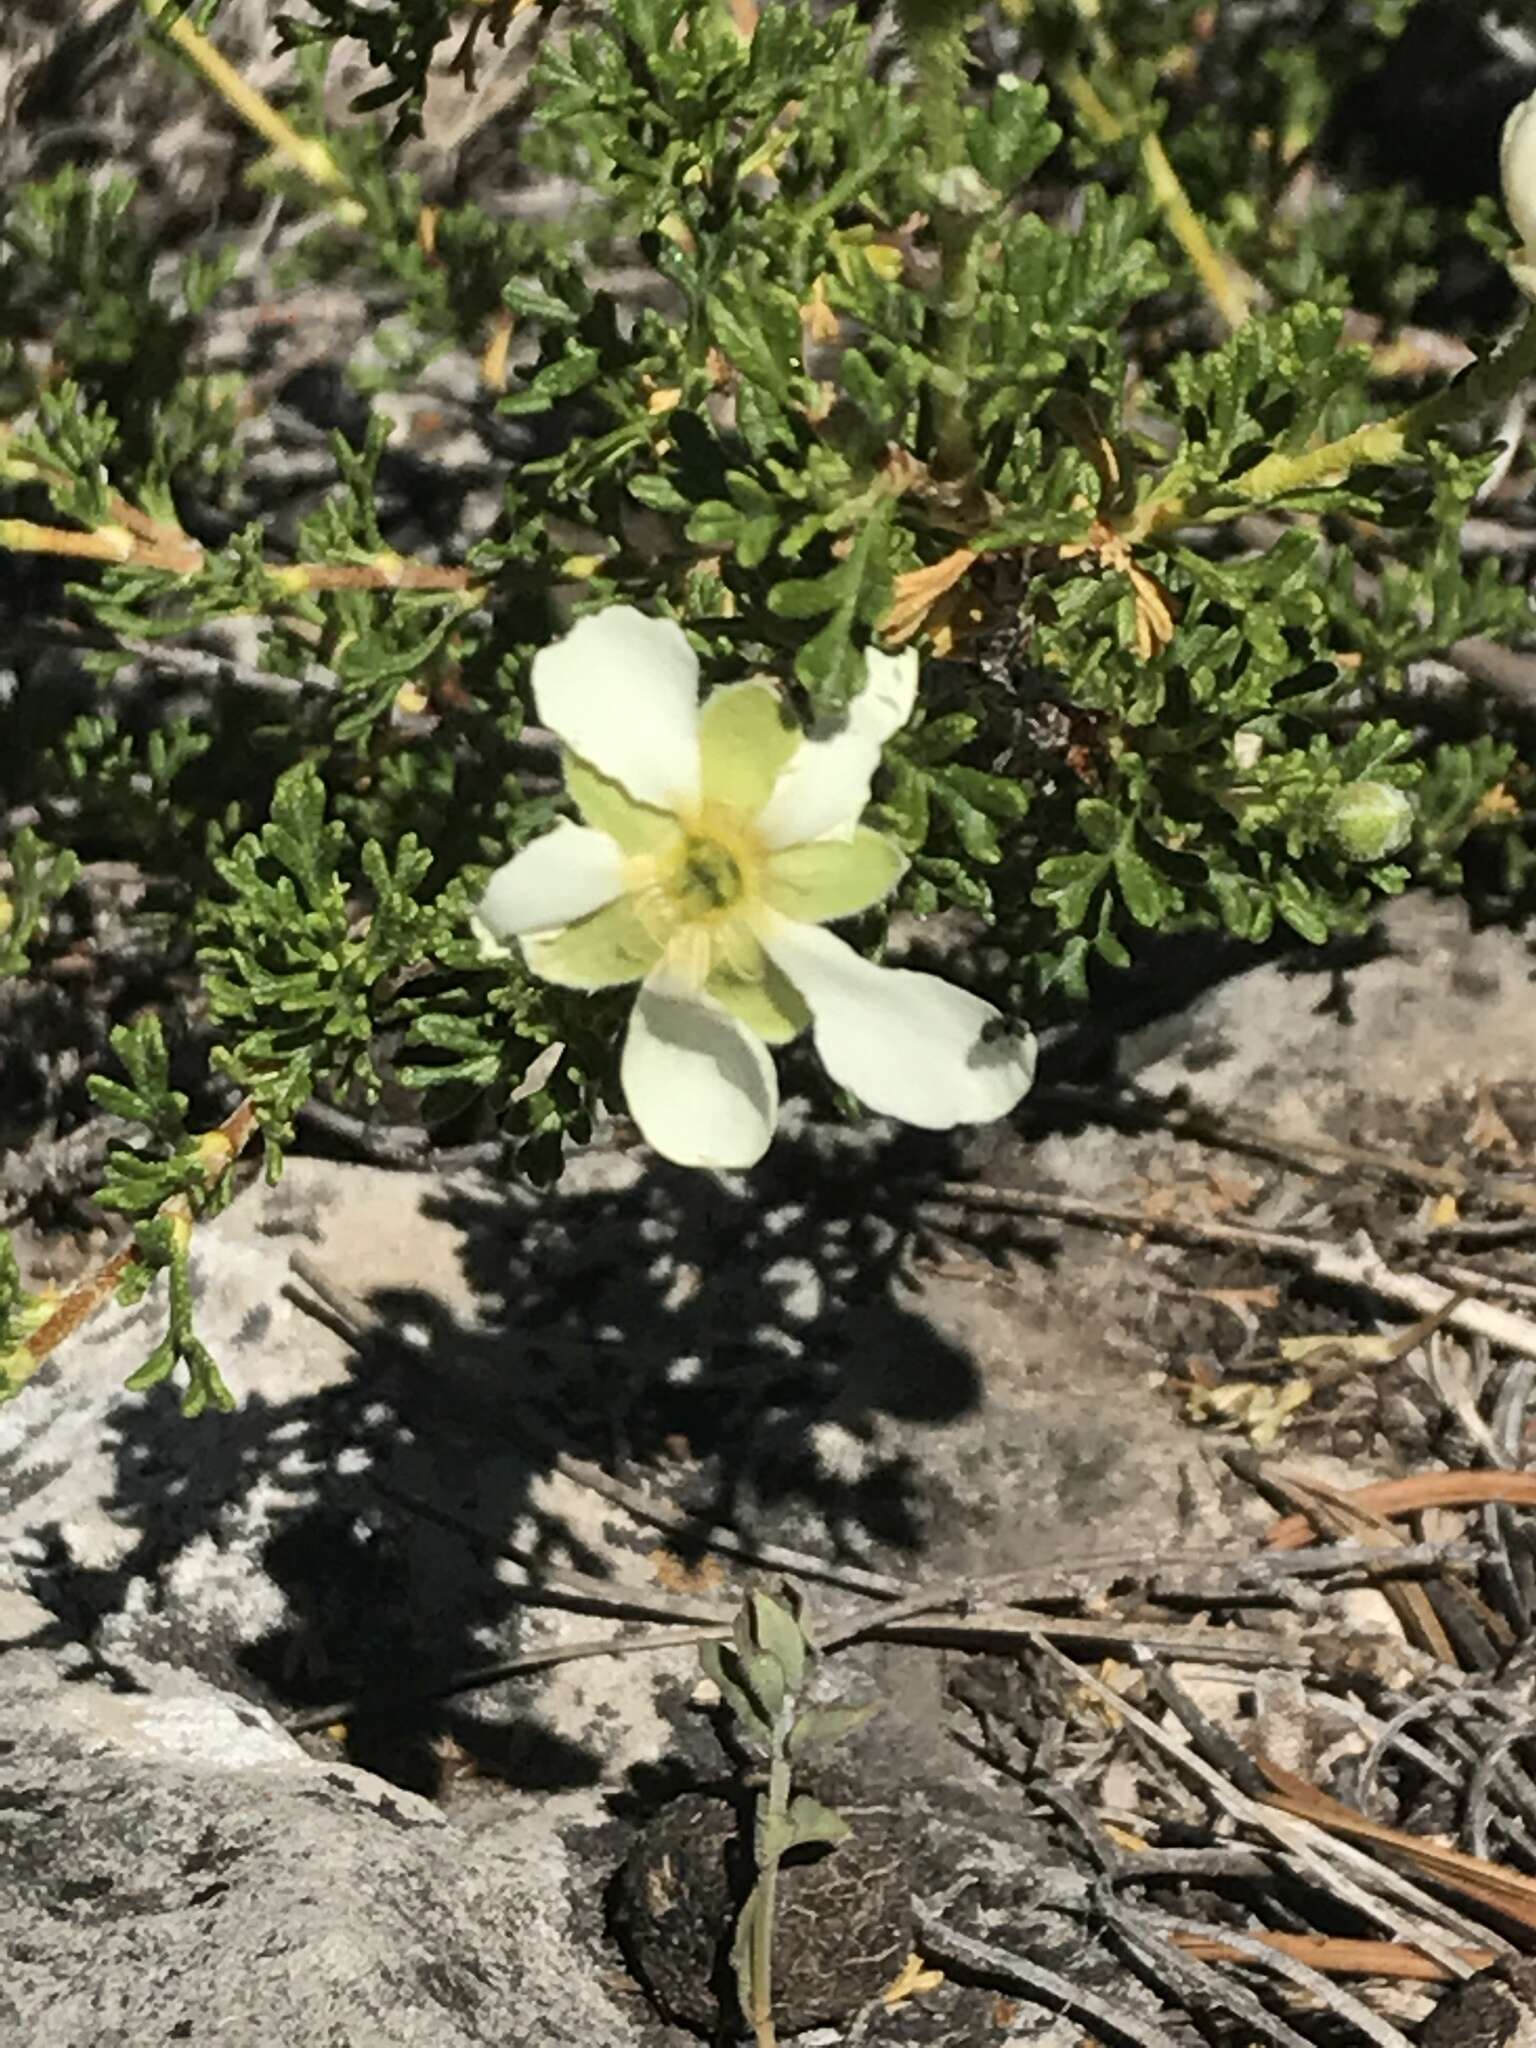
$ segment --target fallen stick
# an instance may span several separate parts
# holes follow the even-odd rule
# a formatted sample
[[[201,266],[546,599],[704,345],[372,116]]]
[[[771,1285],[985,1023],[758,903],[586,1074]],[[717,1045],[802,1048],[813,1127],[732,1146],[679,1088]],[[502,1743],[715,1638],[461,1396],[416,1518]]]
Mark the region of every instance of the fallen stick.
[[[1536,1508],[1536,1473],[1476,1470],[1428,1473],[1408,1478],[1374,1482],[1348,1492],[1345,1500],[1377,1517],[1392,1518],[1436,1507],[1471,1507],[1491,1503]],[[1264,1538],[1269,1549],[1288,1550],[1306,1547],[1315,1539],[1310,1515],[1297,1512],[1274,1522]]]
[[[1449,1326],[1525,1356],[1536,1358],[1536,1320],[1481,1299],[1457,1299],[1458,1289],[1444,1286],[1423,1274],[1396,1272],[1368,1243],[1355,1250],[1299,1234],[1203,1219],[1152,1216],[1138,1210],[1113,1208],[1091,1199],[1000,1188],[982,1183],[942,1182],[929,1189],[925,1203],[1069,1222],[1126,1235],[1202,1245],[1242,1247],[1297,1263],[1319,1278],[1395,1302],[1419,1317],[1442,1316]]]
[[[1450,1972],[1428,1956],[1399,1942],[1247,1930],[1246,1940],[1288,1955],[1324,1973],[1438,1983],[1453,1981]],[[1179,1946],[1206,1961],[1240,1962],[1252,1960],[1247,1951],[1215,1937],[1177,1933],[1172,1937]],[[1499,1959],[1496,1950],[1466,1946],[1456,1952],[1472,1971],[1488,1968]]]

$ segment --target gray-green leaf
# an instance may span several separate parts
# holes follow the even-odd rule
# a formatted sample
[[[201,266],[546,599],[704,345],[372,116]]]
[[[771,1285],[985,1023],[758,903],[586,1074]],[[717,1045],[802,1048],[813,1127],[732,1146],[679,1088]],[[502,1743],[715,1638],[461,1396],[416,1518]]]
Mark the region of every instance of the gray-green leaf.
[[[796,1718],[788,1738],[788,1750],[792,1759],[797,1759],[813,1748],[838,1741],[868,1721],[879,1710],[876,1703],[856,1705],[808,1708]]]

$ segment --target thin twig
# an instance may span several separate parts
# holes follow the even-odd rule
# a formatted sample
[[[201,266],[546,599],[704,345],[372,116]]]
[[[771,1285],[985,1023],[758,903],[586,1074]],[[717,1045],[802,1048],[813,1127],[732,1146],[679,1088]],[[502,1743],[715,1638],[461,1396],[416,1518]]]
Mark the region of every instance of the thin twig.
[[[606,1656],[623,1657],[691,1647],[726,1636],[729,1629],[662,1629],[643,1636],[609,1636],[559,1644],[517,1654],[458,1674],[429,1689],[408,1692],[362,1695],[303,1712],[284,1721],[288,1733],[305,1733],[356,1720],[417,1709],[424,1705],[567,1662]]]
[[[1217,1928],[1187,1918],[1156,1914],[1155,1919],[1174,1939],[1183,1936],[1206,1940],[1216,1939],[1297,1986],[1353,2028],[1357,2037],[1375,2044],[1377,2048],[1412,2048],[1408,2038],[1392,2024],[1289,1948],[1277,1947],[1252,1934]],[[1457,1956],[1464,1973],[1475,1967]],[[1479,1951],[1477,1967],[1482,1967],[1485,1951]]]
[[[1231,1116],[1220,1117],[1201,1105],[1135,1093],[1124,1099],[1107,1098],[1099,1091],[1063,1086],[1032,1096],[1034,1107],[1067,1109],[1118,1128],[1160,1129],[1211,1147],[1260,1158],[1308,1174],[1366,1177],[1414,1188],[1465,1194],[1469,1187],[1468,1177],[1458,1168],[1420,1161],[1400,1154],[1352,1145],[1326,1137],[1304,1138],[1281,1136],[1258,1122]]]
[[[1286,2022],[1268,2012],[1248,1987],[1179,1947],[1170,1937],[1174,1930],[1147,1906],[1128,1907],[1114,1896],[1112,1879],[1104,1879],[1096,1889],[1095,1902],[1105,1923],[1166,1983],[1186,2010],[1202,2015],[1223,2007],[1242,2023],[1244,2034],[1268,2042],[1271,2048],[1311,2048]]]
[[[1038,1652],[1071,1678],[1074,1685],[1085,1688],[1189,1776],[1193,1777],[1235,1819],[1270,1836],[1286,1849],[1324,1891],[1339,1896],[1398,1940],[1422,1950],[1458,1979],[1471,1973],[1453,1950],[1437,1936],[1410,1925],[1400,1913],[1337,1870],[1339,1843],[1321,1832],[1313,1822],[1287,1816],[1270,1805],[1251,1798],[1205,1762],[1092,1672],[1074,1662],[1042,1637],[1037,1640]],[[1415,1889],[1415,1898],[1427,1914],[1444,1910]],[[1378,1880],[1391,1875],[1361,1856]]]
[[[1322,1241],[1299,1233],[1270,1231],[1204,1219],[1151,1216],[1141,1210],[1114,1208],[1096,1199],[1021,1189],[1011,1189],[978,1182],[922,1182],[890,1185],[887,1192],[905,1215],[909,1204],[916,1209],[951,1208],[1062,1221],[1109,1232],[1198,1245],[1220,1244],[1240,1246],[1275,1255],[1306,1260],[1323,1247]]]
[[[1371,1482],[1338,1497],[1377,1516],[1390,1517],[1436,1507],[1472,1507],[1494,1502],[1536,1507],[1536,1473],[1475,1470],[1427,1472],[1411,1478]],[[1273,1548],[1301,1547],[1311,1540],[1310,1513],[1286,1516],[1269,1528],[1265,1540]],[[1274,1468],[1259,1466],[1239,1452],[1246,1475],[1262,1489],[1274,1481]]]
[[[1212,1663],[1256,1670],[1311,1670],[1314,1661],[1310,1650],[1278,1640],[1274,1635],[1223,1624],[1181,1626],[1159,1622],[1052,1616],[1026,1611],[1005,1610],[953,1619],[917,1619],[889,1621],[867,1632],[877,1639],[981,1650],[1028,1645],[1038,1639],[1088,1646],[1126,1657],[1140,1650],[1187,1662]]]
[[[918,1193],[918,1207],[950,1205],[979,1211],[1052,1218],[1112,1232],[1189,1244],[1243,1247],[1300,1264],[1318,1278],[1397,1302],[1420,1317],[1445,1311],[1445,1320],[1456,1328],[1526,1356],[1536,1357],[1536,1322],[1480,1300],[1453,1301],[1457,1288],[1444,1288],[1426,1276],[1392,1270],[1367,1241],[1352,1248],[1291,1232],[1280,1232],[1205,1219],[1153,1216],[1139,1210],[1113,1208],[1090,1199],[1003,1188],[982,1183],[944,1182]]]
[[[340,221],[354,227],[366,220],[366,212],[332,152],[321,141],[301,136],[278,110],[240,75],[239,71],[183,15],[167,21],[172,0],[143,0],[145,12],[170,42],[182,52],[237,115],[327,197]]]
[[[1517,1818],[1505,1818],[1501,1824],[1506,1835],[1530,1856],[1533,1844],[1525,1823],[1536,1823],[1536,1799],[1528,1776],[1511,1753],[1521,1743],[1529,1744],[1533,1736],[1524,1718],[1512,1728],[1504,1730],[1489,1743],[1475,1765],[1467,1790],[1462,1832],[1471,1854],[1488,1860],[1490,1853],[1487,1840],[1493,1796],[1498,1793]]]
[[[1249,1930],[1245,1937],[1233,1938],[1230,1930],[1213,1926],[1207,1936],[1193,1931],[1194,1923],[1184,1922],[1173,1937],[1179,1945],[1209,1961],[1236,1961],[1250,1958],[1250,1943],[1276,1953],[1291,1956],[1330,1977],[1337,1974],[1442,1984],[1448,1981],[1445,1971],[1422,1955],[1399,1944],[1376,1940]],[[1468,1947],[1462,1951],[1463,1960],[1476,1972],[1498,1961],[1498,1953],[1490,1948]]]
[[[1029,1958],[960,1932],[945,1921],[921,1898],[914,1900],[914,1912],[924,1954],[940,1962],[953,1962],[986,1977],[1000,1980],[1140,2048],[1177,2048],[1174,2040],[1163,2029],[1120,2002],[1112,2003]]]
[[[418,1124],[375,1124],[362,1115],[313,1099],[296,1112],[298,1123],[339,1145],[355,1157],[396,1170],[430,1168],[436,1173],[451,1174],[494,1168],[506,1158],[507,1146],[500,1137],[453,1147],[438,1147],[430,1130]]]
[[[1438,1259],[1433,1264],[1433,1277],[1445,1284],[1458,1286],[1471,1296],[1483,1297],[1498,1295],[1513,1301],[1536,1304],[1536,1284],[1498,1270],[1484,1267],[1476,1268]]]
[[[298,696],[311,689],[333,689],[338,681],[333,673],[313,663],[306,678],[297,678],[260,668],[208,649],[180,646],[164,641],[110,634],[100,629],[71,621],[13,623],[6,621],[7,653],[61,651],[82,656],[93,652],[128,653],[135,658],[132,666],[182,675],[191,681],[258,689],[273,695]]]
[[[504,1419],[507,1431],[567,1478],[649,1524],[686,1536],[694,1544],[742,1558],[743,1562],[890,1600],[908,1596],[910,1583],[860,1567],[833,1563],[778,1545],[757,1542],[719,1524],[704,1521],[682,1507],[613,1478],[596,1465],[562,1450],[547,1433],[521,1415]],[[336,1281],[309,1255],[299,1251],[290,1259],[292,1270],[323,1302],[357,1350],[378,1342],[417,1368],[426,1363],[424,1348],[390,1327],[362,1299]],[[529,1348],[590,1356],[595,1346],[583,1340],[553,1340],[530,1332]],[[314,1307],[295,1291],[290,1298],[312,1314]]]
[[[132,1241],[75,1284],[44,1323],[25,1340],[21,1348],[35,1369],[112,1298],[140,1257]],[[227,1177],[257,1129],[256,1112],[247,1098],[214,1130],[202,1136],[208,1162],[205,1185],[210,1193]],[[192,1207],[184,1195],[174,1195],[161,1205],[157,1215],[181,1222],[191,1221]]]
[[[1134,137],[1150,196],[1188,260],[1212,306],[1228,331],[1235,332],[1248,319],[1257,285],[1218,250],[1169,157],[1155,126],[1143,121]],[[1110,105],[1074,60],[1060,66],[1058,81],[1094,140],[1110,146],[1131,134],[1131,123]],[[1100,68],[1115,77],[1122,94],[1134,91],[1123,75],[1123,60],[1102,30],[1096,8],[1079,7]]]
[[[1395,1549],[1403,1539],[1383,1517],[1321,1482],[1269,1466],[1260,1467],[1251,1453],[1234,1453],[1227,1461],[1243,1476],[1306,1517],[1321,1534],[1352,1539],[1363,1544]],[[1384,1593],[1409,1639],[1452,1669],[1458,1664],[1453,1646],[1422,1585],[1395,1581],[1384,1586]]]
[[[710,1625],[729,1622],[733,1609],[692,1595],[676,1595],[576,1572],[546,1566],[516,1546],[484,1529],[471,1518],[386,1481],[375,1474],[371,1479],[375,1491],[409,1511],[467,1538],[471,1543],[513,1563],[529,1574],[526,1584],[501,1582],[500,1590],[514,1598],[557,1605],[576,1605],[601,1612],[657,1620],[693,1621]]]

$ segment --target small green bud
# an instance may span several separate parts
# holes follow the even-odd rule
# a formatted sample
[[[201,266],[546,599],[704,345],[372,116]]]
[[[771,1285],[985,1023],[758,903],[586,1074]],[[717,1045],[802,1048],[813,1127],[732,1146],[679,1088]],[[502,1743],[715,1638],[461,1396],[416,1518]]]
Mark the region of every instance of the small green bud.
[[[1400,850],[1412,835],[1415,813],[1411,798],[1400,788],[1371,779],[1351,783],[1337,792],[1330,802],[1327,823],[1332,835],[1349,859],[1374,862]]]
[[[1001,202],[1001,195],[970,165],[960,163],[929,177],[926,183],[936,206],[944,212],[966,219],[979,220],[993,213]]]

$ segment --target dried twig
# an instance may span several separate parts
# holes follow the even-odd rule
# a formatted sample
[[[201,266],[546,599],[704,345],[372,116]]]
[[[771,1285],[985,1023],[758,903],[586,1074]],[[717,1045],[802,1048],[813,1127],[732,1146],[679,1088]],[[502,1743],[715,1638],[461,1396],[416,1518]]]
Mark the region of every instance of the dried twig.
[[[1345,1536],[1375,1547],[1396,1547],[1402,1539],[1384,1518],[1361,1503],[1358,1495],[1344,1495],[1324,1483],[1281,1471],[1270,1465],[1261,1474],[1264,1490],[1289,1502],[1324,1535]],[[1452,1644],[1422,1585],[1391,1581],[1382,1589],[1409,1638],[1445,1665],[1455,1667],[1458,1661]],[[1256,1478],[1251,1461],[1243,1455],[1231,1460],[1235,1467]]]
[[[1251,1958],[1255,1946],[1288,1955],[1322,1973],[1436,1983],[1450,1982],[1448,1973],[1429,1958],[1402,1944],[1384,1941],[1248,1930],[1240,1943],[1227,1928],[1213,1926],[1205,1933],[1196,1932],[1192,1923],[1183,1922],[1171,1937],[1183,1948],[1209,1961],[1239,1961]],[[1462,1960],[1475,1972],[1488,1967],[1498,1959],[1496,1950],[1469,1946],[1460,1951]]]
[[[1396,1747],[1419,1770],[1453,1788],[1458,1784],[1457,1775],[1428,1749],[1406,1739],[1407,1731],[1415,1722],[1433,1715],[1452,1711],[1465,1694],[1438,1692],[1426,1697],[1413,1700],[1384,1722],[1375,1723],[1374,1738],[1361,1766],[1355,1795],[1362,1806],[1372,1803],[1379,1772],[1389,1752]]]
[[[1096,1888],[1095,1903],[1102,1919],[1145,1965],[1165,1983],[1185,2009],[1201,2015],[1224,2008],[1242,2022],[1244,2035],[1270,2043],[1272,2048],[1309,2048],[1309,2044],[1284,2021],[1267,2011],[1248,1986],[1216,1970],[1171,1939],[1179,1927],[1143,1905],[1129,1907],[1114,1896],[1112,1881],[1105,1880]],[[1397,2036],[1389,2048],[1408,2048]]]
[[[1536,1472],[1464,1471],[1424,1473],[1411,1478],[1373,1482],[1337,1498],[1374,1516],[1388,1519],[1434,1507],[1472,1507],[1491,1502],[1536,1507]],[[1284,1549],[1301,1547],[1312,1541],[1312,1519],[1309,1511],[1290,1515],[1272,1524],[1264,1540],[1271,1548]],[[1270,1468],[1265,1476],[1273,1482],[1276,1473]]]
[[[1513,1301],[1536,1303],[1536,1284],[1496,1269],[1485,1267],[1471,1267],[1436,1258],[1433,1262],[1433,1276],[1444,1283],[1460,1287],[1469,1295],[1481,1297],[1499,1295]]]
[[[1419,1873],[1506,1918],[1536,1929],[1536,1880],[1516,1871],[1371,1820],[1300,1777],[1260,1757],[1259,1761],[1274,1789],[1269,1796],[1270,1805],[1359,1842],[1369,1842],[1410,1863]]]
[[[573,1605],[608,1613],[658,1620],[685,1620],[709,1624],[729,1622],[733,1607],[687,1594],[673,1594],[544,1565],[528,1553],[477,1524],[473,1519],[392,1484],[374,1473],[371,1484],[381,1496],[468,1539],[472,1544],[518,1565],[530,1575],[525,1584],[502,1581],[500,1591],[538,1604]]]
[[[1089,1646],[1124,1657],[1139,1651],[1194,1663],[1228,1665],[1249,1670],[1310,1670],[1313,1661],[1310,1651],[1267,1634],[1223,1624],[1181,1626],[1155,1621],[1119,1621],[1095,1617],[1056,1617],[1028,1611],[1004,1610],[948,1620],[940,1618],[885,1622],[867,1632],[878,1639],[978,1650],[1031,1645],[1040,1640]]]
[[[1224,1945],[1254,1963],[1262,1964],[1304,1991],[1353,2030],[1351,2037],[1375,2044],[1375,2048],[1412,2048],[1408,2038],[1396,2027],[1336,1983],[1290,1944],[1278,1944],[1250,1934],[1215,1928],[1179,1917],[1158,1917],[1172,1940],[1186,1935],[1209,1941],[1219,1933]],[[1476,1963],[1466,1960],[1466,1952],[1457,1952],[1463,1974],[1492,1960],[1488,1951],[1476,1950]]]
[[[1483,1508],[1482,1522],[1491,1580],[1501,1597],[1507,1621],[1520,1637],[1529,1632],[1536,1607],[1536,1572],[1528,1549],[1512,1541],[1514,1518],[1506,1506],[1490,1503]],[[1493,1403],[1489,1426],[1501,1454],[1500,1462],[1512,1468],[1520,1464],[1520,1450],[1524,1440],[1528,1405],[1536,1383],[1536,1361],[1517,1359],[1505,1373]]]
[[[976,1182],[938,1182],[891,1188],[893,1196],[904,1199],[901,1211],[953,1208],[1061,1221],[1114,1233],[1203,1246],[1213,1244],[1239,1246],[1282,1257],[1309,1260],[1322,1246],[1319,1240],[1296,1233],[1269,1231],[1207,1219],[1150,1215],[1139,1209],[1118,1209],[1091,1198],[1007,1188]]]
[[[1531,1742],[1533,1730],[1524,1718],[1514,1728],[1505,1730],[1490,1743],[1478,1761],[1468,1785],[1463,1825],[1465,1838],[1473,1854],[1486,1860],[1489,1855],[1488,1835],[1492,1816],[1492,1801],[1495,1790],[1528,1822],[1536,1823],[1536,1806],[1526,1774],[1515,1767],[1511,1753],[1518,1744]],[[1528,1829],[1506,1820],[1501,1824],[1529,1855],[1534,1847]]]
[[[283,1725],[293,1734],[311,1732],[363,1718],[402,1712],[568,1662],[606,1656],[623,1657],[690,1647],[726,1636],[729,1629],[661,1629],[644,1635],[616,1636],[585,1639],[524,1652],[463,1672],[427,1689],[396,1693],[382,1691],[310,1709],[287,1719]]]
[[[924,1954],[939,1962],[949,1962],[1016,1988],[1140,2048],[1177,2048],[1172,2036],[1125,2004],[1107,2000],[1029,1958],[968,1935],[945,1922],[926,1901],[916,1899],[913,1906]]]
[[[1300,1818],[1287,1818],[1272,1795],[1264,1803],[1249,1797],[1091,1671],[1077,1665],[1041,1637],[1034,1647],[1080,1686],[1090,1692],[1206,1791],[1236,1822],[1261,1831],[1280,1844],[1324,1892],[1340,1898],[1405,1945],[1421,1950],[1458,1978],[1470,1973],[1455,1951],[1437,1936],[1412,1924],[1388,1902],[1346,1876],[1339,1868],[1338,1845]],[[1408,1887],[1416,1907],[1429,1919],[1444,1917],[1443,1909],[1424,1894]],[[1396,1874],[1382,1871],[1362,1856],[1356,1858],[1387,1891],[1402,1892],[1402,1884],[1389,1882]]]
[[[1392,1270],[1369,1243],[1348,1248],[1309,1236],[1192,1217],[1152,1216],[1141,1210],[1113,1208],[1090,1199],[1003,1188],[980,1183],[944,1182],[930,1188],[917,1207],[951,1207],[1053,1219],[1132,1236],[1189,1244],[1240,1247],[1300,1264],[1316,1277],[1399,1303],[1420,1317],[1444,1312],[1448,1324],[1525,1356],[1536,1357],[1536,1322],[1481,1300],[1454,1301],[1455,1288],[1446,1289],[1426,1276]]]
[[[1362,1147],[1323,1137],[1304,1139],[1284,1136],[1240,1117],[1221,1117],[1199,1105],[1136,1093],[1118,1100],[1092,1090],[1062,1087],[1033,1094],[1032,1105],[1045,1109],[1061,1107],[1122,1129],[1163,1129],[1206,1146],[1263,1159],[1306,1174],[1371,1179],[1415,1188],[1463,1194],[1469,1191],[1469,1179],[1459,1168],[1420,1161],[1400,1154]],[[1478,1190],[1500,1200],[1498,1181]]]
[[[745,1562],[887,1599],[901,1598],[912,1590],[907,1582],[856,1566],[833,1563],[777,1545],[759,1543],[721,1525],[704,1521],[684,1508],[615,1479],[592,1462],[574,1457],[523,1415],[503,1418],[508,1432],[564,1476],[651,1525],[684,1535],[704,1548],[738,1556]],[[378,1342],[417,1368],[425,1362],[424,1349],[390,1326],[363,1301],[333,1279],[312,1257],[300,1251],[290,1261],[293,1271],[320,1298],[356,1349]],[[581,1341],[552,1340],[535,1334],[528,1340],[534,1349],[568,1348],[589,1357],[594,1346]],[[291,1297],[311,1314],[314,1307],[297,1291]]]

